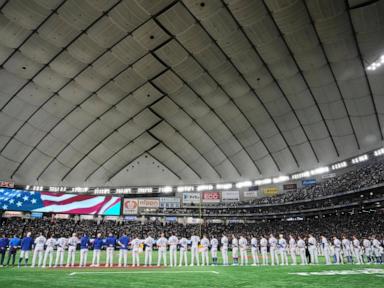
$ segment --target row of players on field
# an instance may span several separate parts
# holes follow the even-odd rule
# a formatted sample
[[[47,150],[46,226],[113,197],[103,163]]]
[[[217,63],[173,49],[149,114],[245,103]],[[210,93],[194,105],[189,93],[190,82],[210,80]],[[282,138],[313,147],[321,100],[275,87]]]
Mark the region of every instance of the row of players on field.
[[[175,234],[166,239],[163,233],[157,241],[149,235],[146,239],[135,238],[131,239],[125,234],[118,238],[111,233],[104,239],[99,233],[96,238],[91,239],[85,234],[79,239],[75,233],[69,238],[62,237],[58,238],[50,237],[48,239],[41,234],[33,240],[30,231],[22,240],[16,236],[10,239],[4,236],[0,239],[0,266],[4,265],[5,256],[8,249],[8,259],[6,265],[15,265],[15,259],[17,251],[20,247],[20,257],[18,263],[20,267],[24,259],[24,265],[27,266],[30,252],[33,250],[31,267],[64,266],[64,254],[67,249],[67,256],[66,267],[73,267],[75,263],[75,254],[77,246],[80,245],[80,260],[79,267],[86,267],[89,249],[93,250],[91,267],[98,267],[100,263],[100,252],[104,247],[106,251],[106,260],[105,267],[113,267],[113,257],[115,248],[119,248],[118,267],[127,267],[128,249],[132,249],[132,266],[140,266],[139,255],[143,251],[145,255],[144,266],[152,266],[152,252],[154,247],[158,248],[157,266],[164,265],[176,266],[188,265],[187,253],[189,245],[191,252],[190,266],[199,265],[201,257],[201,265],[209,265],[209,249],[212,259],[212,264],[217,266],[218,250],[221,251],[223,265],[229,265],[228,249],[232,248],[232,265],[238,265],[240,256],[240,265],[248,265],[248,249],[250,248],[254,266],[261,264],[268,265],[270,260],[270,265],[288,265],[288,255],[290,256],[292,265],[296,265],[297,256],[300,256],[301,265],[308,264],[306,255],[308,251],[310,263],[318,265],[318,254],[324,255],[326,264],[331,264],[331,256],[333,256],[335,264],[344,263],[344,256],[349,263],[363,264],[365,256],[368,263],[381,263],[384,257],[383,246],[374,236],[363,239],[362,243],[354,236],[351,242],[346,236],[340,240],[335,236],[330,242],[322,235],[319,243],[311,234],[306,240],[300,237],[296,240],[292,235],[287,242],[281,234],[277,239],[271,234],[269,238],[263,237],[259,240],[253,236],[249,243],[245,237],[232,235],[231,242],[224,234],[220,240],[214,238],[208,239],[205,235],[201,238],[195,235],[188,239],[183,237],[179,239]],[[169,262],[166,261],[169,246]],[[177,263],[177,251],[179,251],[179,260]]]

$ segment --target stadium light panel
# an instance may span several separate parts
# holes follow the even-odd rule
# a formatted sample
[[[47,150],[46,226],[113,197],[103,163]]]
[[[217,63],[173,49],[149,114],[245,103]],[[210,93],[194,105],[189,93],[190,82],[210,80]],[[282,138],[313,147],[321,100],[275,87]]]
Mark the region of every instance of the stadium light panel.
[[[252,186],[252,181],[242,181],[244,182],[240,182],[236,183],[235,187],[236,186],[238,188],[248,187]]]
[[[379,156],[384,154],[384,148],[381,148],[375,151],[374,152],[374,156]]]
[[[173,190],[174,189],[170,186],[166,186],[162,187],[159,187],[159,192],[166,193],[171,193]]]
[[[280,177],[273,178],[273,183],[279,183],[287,181],[290,179],[289,176],[278,176]]]
[[[369,160],[368,159],[368,155],[366,154],[359,156],[355,158],[354,158],[351,160],[352,164],[355,164]]]
[[[213,190],[213,185],[201,185],[197,186],[197,191],[209,190]]]
[[[310,171],[306,171],[304,172],[303,172],[292,175],[292,179],[296,179],[295,180],[308,177],[310,176]]]
[[[329,167],[321,167],[314,169],[310,171],[310,174],[313,175],[317,175],[322,174],[328,172],[329,172]]]
[[[177,187],[177,192],[185,192],[194,191],[194,186],[181,186]]]
[[[380,55],[382,56],[377,60],[373,62],[368,66],[367,67],[366,69],[370,71],[373,71],[377,69],[383,65],[384,65],[384,55]]]
[[[137,192],[140,193],[152,193],[153,190],[152,187],[141,187],[137,189]]]
[[[268,178],[260,180],[257,180],[253,183],[258,186],[271,184],[272,183],[272,179]]]
[[[94,194],[108,194],[110,193],[110,189],[106,188],[97,188],[95,189],[94,190]]]
[[[346,161],[342,161],[344,162],[340,162],[332,165],[331,168],[333,170],[335,170],[347,167],[347,165],[348,165]]]
[[[117,188],[115,192],[117,193],[115,194],[127,194],[131,193],[132,189],[131,191],[131,188]]]
[[[224,190],[228,189],[231,189],[233,187],[232,183],[227,183],[223,184],[216,184],[216,189]]]

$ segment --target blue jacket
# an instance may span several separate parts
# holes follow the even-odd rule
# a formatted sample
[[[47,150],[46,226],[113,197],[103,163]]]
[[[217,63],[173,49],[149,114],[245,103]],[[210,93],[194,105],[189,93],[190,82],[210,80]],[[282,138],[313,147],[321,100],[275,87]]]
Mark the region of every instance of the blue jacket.
[[[107,237],[105,241],[107,247],[115,247],[116,243],[116,237],[112,236],[108,237]]]
[[[8,238],[4,237],[5,238],[0,238],[0,249],[3,249],[7,247],[9,243],[9,242]]]
[[[129,241],[129,237],[127,236],[122,236],[119,238],[119,242],[124,245],[119,247],[121,248],[119,249],[127,250],[128,248]]]
[[[88,249],[89,244],[89,240],[88,236],[83,236],[82,238],[81,236],[80,243],[80,249]]]
[[[96,238],[93,243],[93,249],[96,250],[101,250],[101,249],[103,245],[103,239],[99,238]]]
[[[32,248],[33,242],[34,244],[32,237],[24,237],[21,241],[21,250],[26,251],[31,250]]]
[[[12,238],[9,242],[9,247],[16,247],[21,245],[21,241],[20,238],[16,237]]]

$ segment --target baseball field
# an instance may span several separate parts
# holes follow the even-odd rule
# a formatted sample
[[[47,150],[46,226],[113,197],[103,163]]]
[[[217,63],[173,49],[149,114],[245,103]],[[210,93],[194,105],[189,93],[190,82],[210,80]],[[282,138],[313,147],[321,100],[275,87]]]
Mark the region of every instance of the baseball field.
[[[228,287],[232,288],[239,287],[245,288],[250,287],[288,287],[303,288],[332,287],[381,288],[384,284],[384,265],[322,265],[294,266],[227,266],[184,267],[120,268],[56,268],[4,267],[0,268],[0,287],[24,287],[28,288],[57,287],[85,288],[92,287],[133,287],[137,288],[146,287],[167,287],[184,288],[191,287],[195,288],[206,287]],[[157,254],[153,252],[153,262],[157,261]],[[91,255],[88,255],[88,262],[91,262]],[[116,264],[118,256],[116,252],[115,259]],[[101,261],[104,262],[104,253]],[[131,258],[129,253],[130,264]]]

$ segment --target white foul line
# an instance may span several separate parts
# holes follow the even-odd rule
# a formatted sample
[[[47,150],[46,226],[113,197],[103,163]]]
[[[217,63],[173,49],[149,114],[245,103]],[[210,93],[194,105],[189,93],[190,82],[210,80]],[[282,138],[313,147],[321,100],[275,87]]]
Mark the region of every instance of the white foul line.
[[[111,272],[105,271],[84,271],[80,272],[73,272],[68,275],[71,276],[82,274],[176,274],[181,273],[179,274],[188,273],[208,273],[219,274],[219,272],[215,271],[109,271]]]

